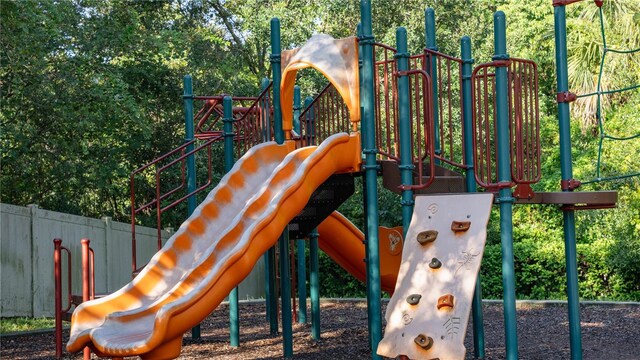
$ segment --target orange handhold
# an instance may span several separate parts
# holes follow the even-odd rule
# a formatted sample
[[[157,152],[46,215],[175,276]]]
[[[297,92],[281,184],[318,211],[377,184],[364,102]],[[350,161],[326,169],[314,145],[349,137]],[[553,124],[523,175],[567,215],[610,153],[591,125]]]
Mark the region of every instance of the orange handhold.
[[[437,304],[437,309],[439,310],[444,307],[447,308],[453,308],[454,304],[454,296],[451,294],[447,294],[440,297],[439,298]]]

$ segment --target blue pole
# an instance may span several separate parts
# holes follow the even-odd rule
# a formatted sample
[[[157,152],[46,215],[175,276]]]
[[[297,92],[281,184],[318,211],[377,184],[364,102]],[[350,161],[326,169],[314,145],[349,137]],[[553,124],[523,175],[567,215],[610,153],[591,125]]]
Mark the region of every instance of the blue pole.
[[[270,334],[277,334],[277,314],[272,314],[272,305],[276,298],[274,281],[276,275],[272,276],[276,265],[270,260],[275,257],[274,247],[271,247],[263,256],[265,271],[265,297],[266,317],[270,324]],[[267,142],[271,140],[271,133],[270,114],[271,104],[267,98],[261,102],[261,125],[262,129],[261,133],[263,142]],[[261,93],[269,86],[270,82],[269,78],[266,77],[261,80]],[[275,318],[275,328],[273,324]]]
[[[362,34],[360,42],[362,49],[362,86],[361,90],[362,108],[361,121],[365,136],[362,141],[363,152],[365,156],[364,173],[364,181],[366,185],[366,203],[365,216],[367,220],[366,228],[367,240],[366,246],[368,275],[367,281],[368,285],[368,303],[369,329],[371,344],[371,354],[373,359],[381,359],[376,353],[378,344],[382,338],[381,301],[378,226],[379,221],[378,214],[377,164],[376,159],[377,151],[375,139],[374,90],[374,64],[373,51],[374,37],[372,33],[371,12],[371,0],[361,0],[360,4],[361,12],[361,26]]]
[[[438,85],[438,61],[436,57],[431,57],[432,61],[426,65],[428,69],[425,69],[430,75],[432,83],[432,100],[434,135],[434,144],[435,154],[439,155],[442,154],[439,128]],[[425,28],[426,48],[433,51],[438,51],[438,48],[436,44],[435,15],[433,8],[427,8],[425,11]],[[436,164],[438,164],[440,160],[436,160]]]
[[[189,75],[185,75],[183,79],[184,94],[183,96],[185,111],[185,142],[191,142],[194,138],[194,129],[193,106],[193,102],[194,98],[193,94],[192,77]],[[196,187],[195,157],[193,154],[187,157],[187,193],[191,193],[195,191]],[[187,200],[187,212],[188,218],[195,211],[196,205],[196,196],[190,196]],[[199,324],[194,326],[191,331],[193,339],[199,339],[201,335],[200,326]],[[186,151],[190,152],[194,150],[194,143],[187,146]]]
[[[409,94],[409,80],[407,75],[402,73],[409,70],[408,60],[410,56],[407,49],[407,33],[405,27],[399,27],[396,31],[396,42],[397,52],[395,56],[399,76],[397,81],[398,85],[398,105],[399,127],[400,167],[402,186],[403,186],[401,203],[402,207],[402,221],[405,238],[410,225],[414,206],[413,193],[410,187],[413,183],[413,171],[414,167],[411,146],[411,132]]]
[[[471,85],[472,65],[474,62],[472,55],[471,39],[467,36],[463,36],[460,41],[461,45],[462,75],[463,126],[464,148],[464,154],[465,164],[467,168],[465,176],[467,193],[477,192],[474,170],[473,147],[472,116],[472,96]],[[482,297],[480,275],[478,274],[475,290],[472,303],[473,328],[474,350],[474,356],[478,359],[484,359],[485,355],[484,334],[482,306]]]
[[[500,186],[499,194],[502,261],[504,317],[505,321],[506,355],[508,360],[517,360],[518,354],[516,319],[515,282],[513,245],[512,230],[512,210],[514,198],[512,196],[510,187],[511,179],[509,120],[507,64],[495,67],[495,79],[496,97],[495,101],[496,115],[496,127],[498,182],[505,185]],[[494,14],[494,61],[509,60],[506,48],[506,20],[503,12],[499,11]]]
[[[234,156],[233,137],[234,139],[233,124],[233,117],[232,98],[226,95],[223,99],[223,105],[224,155],[224,163],[225,173],[230,172],[235,161]],[[239,312],[238,289],[236,286],[229,294],[230,334],[230,346],[235,347],[239,346]]]
[[[577,258],[575,224],[575,214],[573,210],[564,209],[563,216],[563,226],[564,230],[567,283],[568,310],[570,337],[571,360],[582,360],[581,330],[580,325],[579,292],[577,269]],[[557,89],[558,93],[568,92],[567,44],[566,33],[566,9],[564,5],[554,7]],[[558,111],[561,176],[563,185],[573,179],[572,168],[570,121],[570,108],[568,102],[558,102]],[[573,191],[572,187],[562,185],[563,191]]]

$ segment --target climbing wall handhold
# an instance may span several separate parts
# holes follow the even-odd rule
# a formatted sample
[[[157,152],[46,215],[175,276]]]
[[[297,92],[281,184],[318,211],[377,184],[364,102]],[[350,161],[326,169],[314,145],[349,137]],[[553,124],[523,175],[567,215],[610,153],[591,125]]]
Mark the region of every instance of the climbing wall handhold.
[[[427,336],[423,334],[419,334],[414,340],[415,343],[419,346],[425,350],[429,350],[433,345],[434,342],[432,338]]]
[[[422,296],[423,295],[417,294],[411,294],[413,295],[409,295],[406,299],[407,303],[408,303],[411,305],[416,305],[419,303]]]
[[[451,294],[447,294],[440,297],[439,298],[437,304],[437,309],[439,310],[444,307],[449,308],[453,308],[454,304],[454,296]]]
[[[438,233],[436,230],[429,230],[421,232],[417,235],[417,240],[421,245],[425,245],[430,243],[436,240]]]
[[[429,267],[432,269],[439,269],[442,265],[441,261],[434,257],[429,264]]]
[[[471,221],[453,221],[451,225],[451,230],[457,233],[458,232],[464,232],[468,231],[471,225]]]

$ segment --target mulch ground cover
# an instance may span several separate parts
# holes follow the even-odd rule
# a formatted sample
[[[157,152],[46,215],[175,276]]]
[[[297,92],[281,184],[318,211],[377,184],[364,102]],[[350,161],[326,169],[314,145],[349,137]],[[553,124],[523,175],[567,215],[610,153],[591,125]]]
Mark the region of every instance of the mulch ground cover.
[[[264,303],[240,303],[241,322],[240,347],[232,349],[228,344],[228,307],[222,304],[201,325],[201,340],[192,340],[189,333],[184,336],[182,353],[179,359],[281,359],[283,352],[281,335],[269,335],[269,325],[266,319]],[[318,341],[312,340],[310,324],[293,324],[294,351],[294,359],[369,359],[366,303],[362,301],[322,301],[321,310],[322,339]],[[590,304],[581,304],[581,328],[584,359],[623,360],[640,360],[640,305],[624,303],[618,304]],[[566,305],[561,303],[519,303],[517,308],[519,359],[547,360],[570,359],[568,320]],[[4,336],[0,340],[0,359],[55,359],[54,334],[50,333]],[[485,359],[505,359],[503,319],[503,311],[500,303],[489,302],[483,305],[486,352]],[[467,331],[465,345],[467,349],[466,359],[473,359],[472,326],[470,322]],[[82,359],[82,354],[64,355],[65,359]],[[68,331],[64,331],[64,342],[68,337]]]

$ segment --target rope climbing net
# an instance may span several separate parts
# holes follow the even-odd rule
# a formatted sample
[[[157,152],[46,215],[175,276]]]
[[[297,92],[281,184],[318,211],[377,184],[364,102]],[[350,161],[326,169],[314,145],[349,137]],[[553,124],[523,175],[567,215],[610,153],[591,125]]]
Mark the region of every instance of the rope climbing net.
[[[620,173],[605,176],[603,173],[603,157],[604,145],[606,140],[617,141],[627,141],[635,139],[640,139],[640,132],[631,135],[621,136],[612,134],[605,125],[605,114],[603,110],[604,97],[614,94],[640,90],[640,84],[636,84],[616,89],[609,90],[603,89],[603,76],[607,55],[612,54],[625,55],[634,54],[640,52],[640,48],[622,50],[618,49],[610,48],[607,42],[605,20],[601,2],[596,2],[598,8],[601,40],[602,42],[602,55],[600,61],[597,80],[596,91],[584,94],[577,95],[578,98],[596,97],[596,113],[597,127],[599,134],[597,157],[597,161],[595,167],[595,178],[586,181],[582,181],[582,184],[594,183],[611,180],[618,180],[640,176],[640,169],[634,170],[624,173]]]

